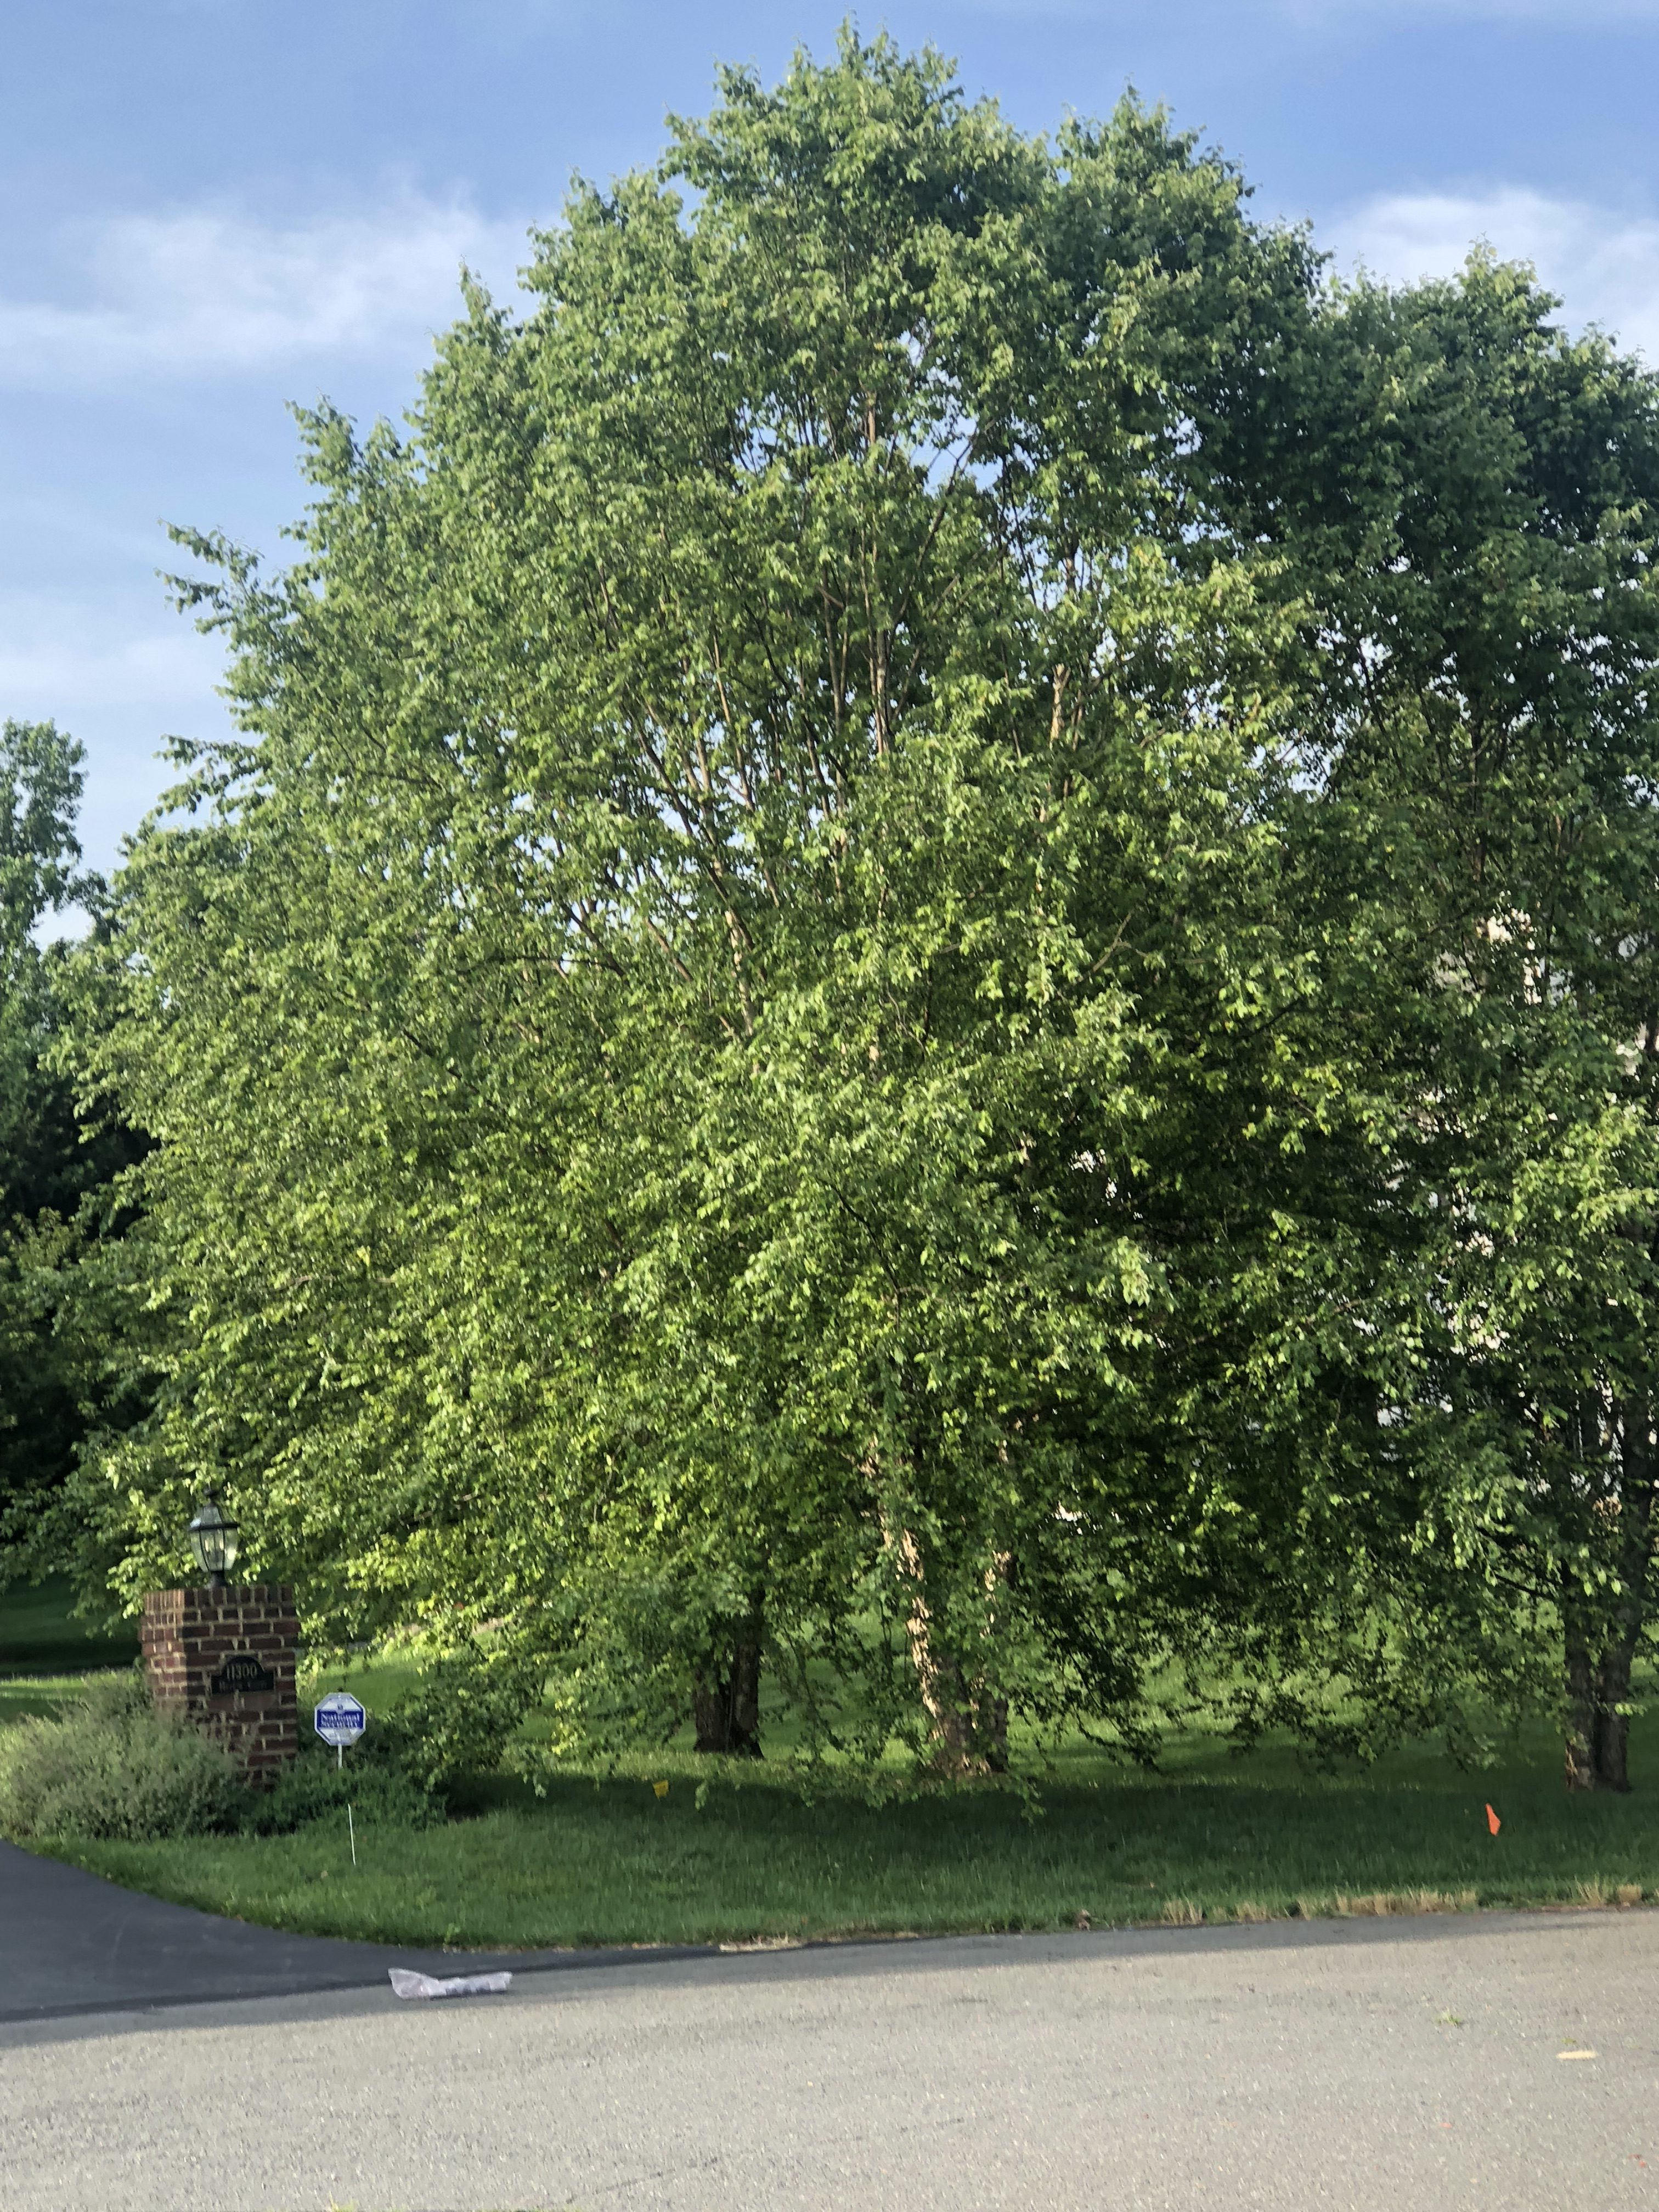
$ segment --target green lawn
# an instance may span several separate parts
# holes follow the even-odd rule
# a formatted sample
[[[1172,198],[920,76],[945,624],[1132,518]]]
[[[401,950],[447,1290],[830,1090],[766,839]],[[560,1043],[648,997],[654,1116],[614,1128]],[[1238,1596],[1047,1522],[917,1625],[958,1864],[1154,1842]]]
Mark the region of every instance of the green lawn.
[[[1633,1724],[1634,1792],[1627,1798],[1570,1798],[1561,1785],[1559,1742],[1541,1723],[1512,1735],[1492,1770],[1462,1772],[1432,1744],[1407,1748],[1370,1771],[1313,1772],[1283,1743],[1241,1757],[1199,1728],[1173,1737],[1157,1775],[1123,1771],[1079,1741],[1050,1755],[1015,1741],[1031,1790],[921,1785],[896,1762],[875,1777],[802,1774],[775,1729],[772,1759],[758,1764],[699,1761],[686,1742],[629,1759],[619,1771],[558,1778],[543,1799],[516,1783],[478,1783],[463,1816],[423,1832],[359,1824],[355,1870],[344,1820],[330,1818],[289,1837],[61,1846],[61,1855],[134,1887],[272,1926],[413,1943],[495,1947],[720,1942],[1071,1925],[1083,1911],[1097,1924],[1523,1904],[1608,1902],[1659,1891],[1659,1717]],[[388,1710],[413,1679],[408,1663],[357,1660],[303,1668],[307,1692],[349,1686],[375,1715]],[[44,1672],[0,1679],[0,1725],[79,1694],[87,1676]],[[15,1644],[53,1636],[49,1591],[10,1617]],[[1485,1816],[1489,1800],[1503,1820],[1494,1838]]]
[[[86,1674],[64,1675],[0,1674],[0,1729],[20,1718],[34,1716],[47,1717],[61,1710],[65,1701],[80,1696],[93,1678]]]
[[[355,1871],[343,1820],[330,1820],[287,1838],[65,1847],[63,1855],[130,1886],[269,1925],[404,1942],[489,1947],[702,1942],[1064,1926],[1087,1911],[1095,1924],[1523,1904],[1608,1902],[1659,1893],[1659,1826],[1651,1795],[1575,1800],[1562,1790],[1555,1742],[1542,1729],[1515,1740],[1502,1765],[1474,1777],[1428,1747],[1402,1753],[1370,1773],[1311,1774],[1282,1746],[1240,1759],[1197,1732],[1176,1742],[1160,1776],[1125,1775],[1080,1746],[1054,1764],[1033,1807],[1007,1787],[893,1789],[876,1803],[849,1776],[808,1788],[785,1765],[714,1766],[681,1748],[630,1762],[630,1772],[557,1780],[543,1801],[514,1784],[481,1784],[470,1815],[423,1832],[360,1826]],[[386,1674],[370,1669],[351,1677],[372,1709]],[[1484,1813],[1490,1799],[1504,1822],[1494,1838]]]
[[[137,1658],[139,1648],[136,1630],[128,1629],[113,1636],[94,1634],[72,1615],[73,1593],[67,1577],[58,1576],[36,1585],[13,1583],[0,1589],[0,1677],[20,1673],[62,1674],[119,1665]]]

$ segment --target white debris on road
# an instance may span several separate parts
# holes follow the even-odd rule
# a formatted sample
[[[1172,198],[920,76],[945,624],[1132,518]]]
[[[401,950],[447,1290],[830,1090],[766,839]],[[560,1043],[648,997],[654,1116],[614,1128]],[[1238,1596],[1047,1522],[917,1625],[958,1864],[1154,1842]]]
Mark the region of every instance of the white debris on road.
[[[504,1994],[509,1990],[513,1976],[509,1971],[446,1978],[435,1978],[414,1971],[393,1968],[388,1970],[392,1990],[401,2000],[422,2000],[489,1994]]]

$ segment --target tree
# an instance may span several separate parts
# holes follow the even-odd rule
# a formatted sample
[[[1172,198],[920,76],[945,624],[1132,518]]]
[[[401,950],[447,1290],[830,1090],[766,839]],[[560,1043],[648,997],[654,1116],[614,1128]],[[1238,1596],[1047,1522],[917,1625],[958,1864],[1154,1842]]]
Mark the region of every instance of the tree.
[[[60,1051],[70,1006],[68,947],[39,941],[46,916],[97,894],[95,880],[82,873],[75,825],[83,781],[82,747],[51,724],[8,720],[0,726],[0,1574],[36,1569],[53,1560],[63,1534],[58,1507],[83,1423],[96,1358],[64,1310],[65,1268],[89,1229],[82,1208],[111,1172],[119,1139],[83,1137]]]
[[[1394,1507],[1376,1551],[1343,1535],[1359,1615],[1394,1624],[1378,1671],[1417,1717],[1440,1711],[1460,1678],[1503,1701],[1563,1683],[1571,1784],[1623,1789],[1632,1665],[1651,1608],[1656,1230],[1655,898],[1659,857],[1652,684],[1659,619],[1652,583],[1659,486],[1659,383],[1596,335],[1570,342],[1528,274],[1476,254],[1459,281],[1395,293],[1369,283],[1330,297],[1254,424],[1233,424],[1234,510],[1284,549],[1288,584],[1302,599],[1320,708],[1307,753],[1323,803],[1312,821],[1334,932],[1352,933],[1345,995],[1388,1083],[1370,1222],[1390,1222],[1366,1312],[1375,1395],[1355,1405]]]
[[[430,1615],[529,1683],[558,1651],[579,1705],[698,1691],[704,1740],[746,1748],[761,1644],[810,1705],[829,1661],[886,1729],[909,1715],[948,1766],[1000,1762],[1011,1694],[1049,1717],[1081,1709],[1144,1741],[1144,1680],[1191,1603],[1242,1405],[1238,1282],[1270,1226],[1287,1139],[1331,1090],[1291,1034],[1307,983],[1280,919],[1284,623],[1215,510],[1191,437],[1310,279],[1303,244],[1245,222],[1236,176],[1135,106],[1047,148],[962,100],[940,63],[852,40],[770,94],[734,72],[707,125],[683,125],[660,170],[576,197],[532,273],[544,305],[520,331],[479,295],[444,345],[409,445],[310,418],[316,505],[301,563],[271,586],[234,556],[208,605],[229,630],[248,741],[196,769],[201,827],[152,826],[120,887],[126,1002],[109,1079],[154,1139],[132,1281],[157,1323],[157,1416],[107,1461],[105,1513],[129,1579],[162,1571],[186,1484],[214,1473],[243,1498],[256,1557],[301,1577],[317,1624]]]
[[[762,1666],[823,1739],[868,1747],[899,1732],[956,1773],[1003,1763],[1010,1706],[1151,1748],[1160,1679],[1185,1657],[1245,1730],[1277,1720],[1360,1750],[1567,1674],[1576,1775],[1613,1782],[1649,1574],[1652,1151],[1652,384],[1599,339],[1569,344],[1525,276],[1478,259],[1457,285],[1327,290],[1306,239],[1250,224],[1237,174],[1137,105],[1039,142],[963,98],[941,62],[853,39],[770,92],[738,71],[653,170],[572,196],[562,227],[538,236],[522,325],[471,287],[404,439],[304,417],[315,502],[283,576],[210,539],[187,598],[227,634],[242,739],[188,759],[178,807],[147,825],[117,886],[98,1078],[155,1146],[120,1186],[143,1218],[101,1271],[154,1412],[90,1454],[77,1493],[104,1565],[127,1595],[174,1568],[191,1492],[211,1478],[238,1499],[254,1567],[293,1576],[318,1636],[422,1623],[498,1740],[548,1680],[573,1733],[695,1725],[706,1749],[758,1749]]]

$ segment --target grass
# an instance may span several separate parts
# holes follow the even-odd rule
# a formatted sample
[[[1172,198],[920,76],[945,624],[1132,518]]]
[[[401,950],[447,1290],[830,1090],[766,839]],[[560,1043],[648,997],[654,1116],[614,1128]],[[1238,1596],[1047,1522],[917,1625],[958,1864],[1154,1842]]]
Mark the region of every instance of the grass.
[[[18,1673],[64,1674],[118,1665],[137,1658],[137,1633],[131,1628],[113,1635],[95,1634],[72,1615],[74,1595],[68,1577],[59,1576],[34,1585],[15,1583],[0,1588],[0,1678]]]
[[[929,1787],[896,1765],[872,1777],[805,1774],[778,1754],[762,1764],[699,1760],[685,1741],[624,1760],[620,1771],[557,1778],[543,1798],[510,1781],[478,1783],[462,1818],[420,1832],[358,1821],[355,1870],[344,1820],[330,1818],[289,1836],[62,1845],[60,1855],[134,1888],[274,1927],[415,1944],[487,1948],[790,1941],[821,1936],[1139,1923],[1251,1923],[1297,1914],[1455,1911],[1481,1905],[1627,1905],[1659,1897],[1659,1818],[1639,1779],[1659,1763],[1659,1717],[1632,1729],[1638,1790],[1627,1797],[1570,1797],[1561,1785],[1559,1742],[1542,1723],[1511,1735],[1494,1767],[1462,1772],[1431,1742],[1408,1747],[1373,1769],[1315,1773],[1283,1742],[1241,1756],[1200,1728],[1173,1738],[1157,1775],[1123,1771],[1080,1741],[1020,1761],[1036,1789]],[[413,1679],[407,1663],[354,1660],[303,1669],[311,1692],[346,1686],[383,1713]],[[0,1726],[81,1693],[87,1677],[62,1673],[0,1680]],[[1487,1802],[1503,1818],[1498,1837],[1488,1832]]]
[[[59,1711],[66,1702],[82,1695],[91,1681],[100,1678],[93,1675],[81,1674],[0,1675],[0,1729],[27,1717],[46,1717]]]
[[[1467,1910],[1479,1905],[1627,1905],[1659,1893],[1659,1822],[1644,1796],[1569,1798],[1553,1740],[1541,1729],[1515,1739],[1500,1766],[1471,1778],[1425,1745],[1364,1773],[1310,1774],[1284,1746],[1240,1759],[1197,1732],[1173,1744],[1165,1772],[1150,1777],[1106,1768],[1082,1746],[1059,1760],[1033,1803],[1009,1787],[919,1788],[885,1776],[880,1798],[846,1776],[809,1787],[788,1767],[702,1761],[684,1748],[639,1757],[624,1773],[556,1780],[544,1800],[506,1781],[478,1784],[469,1815],[424,1832],[359,1825],[355,1870],[343,1820],[322,1821],[289,1837],[62,1846],[62,1856],[135,1888],[276,1927],[391,1942],[483,1948],[658,1942],[750,1942],[827,1936],[1152,1923],[1178,1925],[1317,1914]],[[371,1706],[381,1674],[351,1678]],[[1503,1817],[1499,1836],[1490,1835],[1484,1807],[1490,1799]]]

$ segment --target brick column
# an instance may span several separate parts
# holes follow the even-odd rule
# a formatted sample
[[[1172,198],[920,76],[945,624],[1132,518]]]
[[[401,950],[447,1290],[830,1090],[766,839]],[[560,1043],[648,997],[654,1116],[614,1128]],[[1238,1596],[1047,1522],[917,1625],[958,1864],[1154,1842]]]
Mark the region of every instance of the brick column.
[[[225,1747],[253,1786],[270,1787],[283,1764],[296,1756],[298,1743],[295,1666],[299,1625],[289,1586],[247,1584],[156,1591],[145,1595],[140,1635],[146,1674],[157,1707],[181,1714]]]

